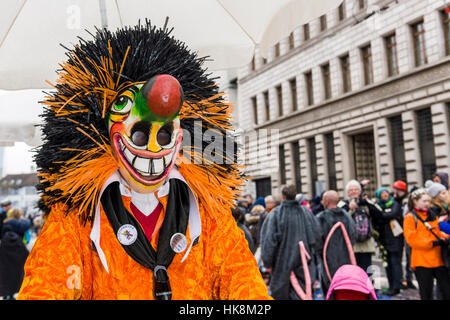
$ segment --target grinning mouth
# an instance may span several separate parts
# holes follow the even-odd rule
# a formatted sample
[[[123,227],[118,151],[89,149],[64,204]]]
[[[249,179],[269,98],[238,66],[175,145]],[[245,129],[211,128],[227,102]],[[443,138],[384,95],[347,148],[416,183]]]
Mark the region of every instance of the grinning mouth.
[[[142,150],[134,149],[120,134],[116,134],[113,140],[118,154],[126,168],[137,181],[146,184],[154,184],[160,182],[168,172],[173,164],[173,156],[178,148],[173,148],[169,150],[165,150],[159,153],[153,153],[146,150]]]

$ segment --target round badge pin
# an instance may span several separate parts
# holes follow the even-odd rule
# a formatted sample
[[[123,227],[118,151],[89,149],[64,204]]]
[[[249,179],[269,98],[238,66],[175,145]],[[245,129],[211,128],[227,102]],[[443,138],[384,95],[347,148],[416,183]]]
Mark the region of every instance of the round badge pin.
[[[130,245],[134,243],[136,241],[137,237],[137,231],[135,227],[133,225],[129,224],[125,224],[120,227],[117,233],[117,237],[119,241],[122,245]]]
[[[176,233],[171,237],[170,241],[170,245],[173,251],[177,253],[181,253],[182,252],[186,249],[187,245],[187,240],[185,236],[181,233]]]

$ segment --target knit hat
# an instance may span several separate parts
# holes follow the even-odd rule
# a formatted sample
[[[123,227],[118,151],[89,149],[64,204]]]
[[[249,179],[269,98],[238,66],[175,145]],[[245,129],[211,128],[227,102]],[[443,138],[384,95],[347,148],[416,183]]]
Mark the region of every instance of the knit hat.
[[[392,196],[390,194],[389,189],[385,187],[382,187],[377,190],[376,191],[375,195],[377,199],[377,203],[384,209],[386,208],[390,208],[393,204],[394,200]],[[381,198],[381,194],[384,190],[385,191],[389,194],[389,196],[388,200],[382,200]]]
[[[429,188],[434,182],[431,180],[427,180],[424,185],[425,188]]]
[[[296,195],[295,200],[301,203],[306,200],[306,198],[304,194],[300,193]]]
[[[382,188],[377,189],[375,194],[376,198],[381,199],[381,192],[386,191],[389,195],[389,189],[385,187],[380,187]]]
[[[266,207],[264,198],[263,197],[259,197],[254,203],[253,205],[256,206],[256,205],[260,205],[264,207],[264,208]]]
[[[401,190],[406,192],[407,190],[407,186],[405,182],[400,180],[396,180],[394,184],[392,184],[392,187],[396,189]]]
[[[437,196],[441,191],[446,190],[445,186],[439,183],[433,183],[432,185],[427,188],[427,190],[431,196],[433,198]]]

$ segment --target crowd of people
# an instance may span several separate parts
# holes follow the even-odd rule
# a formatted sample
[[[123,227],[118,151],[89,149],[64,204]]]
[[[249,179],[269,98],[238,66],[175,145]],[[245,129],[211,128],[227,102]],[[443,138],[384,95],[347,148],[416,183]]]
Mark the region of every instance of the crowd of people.
[[[315,292],[320,292],[325,299],[376,299],[377,295],[395,296],[407,289],[418,289],[421,300],[450,299],[450,223],[448,219],[450,199],[447,173],[437,172],[422,186],[407,186],[406,182],[397,179],[389,188],[381,187],[371,196],[366,191],[369,180],[358,181],[352,180],[346,184],[343,198],[334,190],[328,190],[314,198],[297,193],[294,185],[283,186],[280,195],[270,195],[254,199],[248,194],[238,201],[232,211],[239,227],[243,230],[250,249],[254,254],[272,297],[276,299],[314,299]],[[373,258],[376,254],[382,260],[389,287],[375,290],[371,276],[374,272]],[[403,259],[405,263],[404,270],[402,264]],[[415,278],[418,288],[414,283]]]
[[[44,220],[41,215],[29,213],[27,214],[21,209],[12,207],[11,201],[7,200],[3,200],[0,204],[0,295],[0,299],[7,300],[14,300],[16,295],[19,291],[24,275],[24,265],[29,253],[29,249],[32,245],[32,242],[40,232],[44,224]]]

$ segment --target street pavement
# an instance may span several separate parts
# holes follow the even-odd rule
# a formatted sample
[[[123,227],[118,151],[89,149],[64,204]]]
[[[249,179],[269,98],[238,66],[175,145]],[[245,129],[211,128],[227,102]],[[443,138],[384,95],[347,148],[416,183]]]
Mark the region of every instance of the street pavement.
[[[373,277],[374,286],[377,292],[377,296],[378,300],[420,300],[420,295],[417,289],[409,289],[401,290],[400,294],[391,297],[383,294],[381,292],[389,288],[388,281],[386,274],[385,269],[382,265],[382,261],[377,257],[372,257],[372,262],[374,266],[377,266],[377,271],[379,271],[378,276]],[[406,261],[404,258],[402,261],[402,270],[404,273]],[[413,283],[418,289],[418,287],[417,281],[414,278]]]

